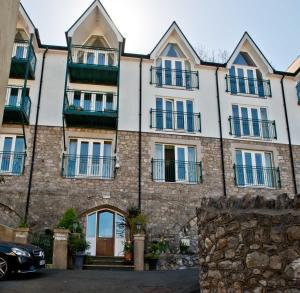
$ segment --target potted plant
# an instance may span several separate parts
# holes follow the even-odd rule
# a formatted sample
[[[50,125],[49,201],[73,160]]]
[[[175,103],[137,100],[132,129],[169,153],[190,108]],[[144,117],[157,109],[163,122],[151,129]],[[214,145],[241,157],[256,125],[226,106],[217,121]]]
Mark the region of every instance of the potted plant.
[[[90,245],[89,244],[82,236],[82,235],[76,233],[75,235],[73,234],[71,234],[69,245],[69,246],[72,256],[73,265],[75,269],[82,269],[84,262],[85,255],[85,251],[89,248]]]
[[[148,247],[148,252],[146,256],[149,266],[149,270],[156,270],[158,261],[162,253],[166,253],[169,248],[169,244],[168,241],[165,240],[164,237],[161,237],[159,241],[153,241]]]
[[[189,245],[185,242],[181,240],[180,243],[180,248],[179,246],[180,250],[180,253],[183,254],[187,254],[189,249]]]
[[[134,247],[132,242],[130,241],[125,241],[124,244],[124,261],[127,262],[132,262],[133,258],[133,253]]]

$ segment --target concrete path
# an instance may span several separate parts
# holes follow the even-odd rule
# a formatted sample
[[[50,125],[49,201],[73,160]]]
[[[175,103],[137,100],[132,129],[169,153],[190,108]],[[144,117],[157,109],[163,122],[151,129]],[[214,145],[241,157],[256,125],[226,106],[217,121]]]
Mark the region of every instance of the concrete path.
[[[152,272],[102,271],[73,271],[45,270],[34,274],[26,275],[20,275],[14,276],[7,280],[0,281],[0,293],[6,293],[14,292],[21,293],[44,293],[53,292],[57,293],[64,292],[69,292],[126,293],[199,293],[198,276],[198,269],[188,269],[190,270]]]

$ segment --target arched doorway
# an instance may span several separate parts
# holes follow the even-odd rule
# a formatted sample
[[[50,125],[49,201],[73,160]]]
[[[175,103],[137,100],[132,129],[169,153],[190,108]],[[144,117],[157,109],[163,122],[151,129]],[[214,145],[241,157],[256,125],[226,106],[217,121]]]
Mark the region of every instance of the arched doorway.
[[[86,239],[89,243],[90,247],[88,251],[91,256],[123,256],[124,254],[123,250],[125,238],[126,237],[125,230],[126,229],[125,224],[126,223],[124,215],[111,209],[105,208],[103,209],[91,212],[86,215]]]

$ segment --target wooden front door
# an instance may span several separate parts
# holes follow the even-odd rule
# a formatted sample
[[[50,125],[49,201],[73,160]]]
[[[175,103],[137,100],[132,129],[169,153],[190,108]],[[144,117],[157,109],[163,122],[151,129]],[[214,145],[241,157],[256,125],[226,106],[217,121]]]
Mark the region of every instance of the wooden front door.
[[[112,212],[105,210],[107,211],[102,211],[98,212],[98,225],[96,241],[96,255],[99,256],[114,256],[115,231],[114,226],[115,228],[115,214]]]

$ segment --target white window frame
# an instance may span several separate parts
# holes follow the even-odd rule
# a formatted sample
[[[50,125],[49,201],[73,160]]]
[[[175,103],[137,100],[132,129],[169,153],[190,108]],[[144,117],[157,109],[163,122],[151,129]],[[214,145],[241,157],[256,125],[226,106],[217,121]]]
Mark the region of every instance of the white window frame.
[[[98,49],[91,49],[76,47],[74,47],[73,50],[73,57],[74,63],[79,63],[78,58],[79,52],[83,52],[83,64],[91,65],[106,66],[116,66],[117,62],[117,52],[112,50],[110,51]],[[94,54],[94,58],[93,63],[87,63],[87,57],[89,53],[93,53]],[[105,55],[105,60],[104,64],[98,64],[99,54],[101,54]],[[113,54],[113,65],[108,65],[109,55],[109,54]]]
[[[257,176],[254,175],[255,171],[254,170],[252,175],[253,179],[253,183],[255,184],[250,184],[249,185],[246,171],[247,164],[246,166],[246,161],[245,154],[247,153],[251,153],[251,156],[252,168],[256,168],[257,167],[256,164],[255,156],[256,154],[260,154],[262,158],[262,168],[267,168],[266,165],[266,159],[265,155],[268,154],[272,155],[271,156],[271,164],[270,168],[275,168],[274,161],[274,157],[272,152],[270,151],[260,151],[252,150],[238,149],[235,151],[241,151],[242,155],[242,159],[243,165],[245,167],[243,170],[244,175],[244,179],[245,187],[253,187],[253,185],[255,185],[255,188],[263,187],[264,188],[269,187],[267,188],[272,188],[267,185],[265,181],[264,184],[264,185],[259,186],[257,183]]]
[[[6,97],[5,104],[6,105],[10,105],[9,102],[11,94],[12,87],[13,88],[14,88],[18,89],[18,93],[16,106],[19,107],[21,106],[22,92],[22,90],[23,88],[19,86],[11,86],[7,87]]]
[[[178,113],[177,108],[177,103],[178,101],[183,103],[183,113],[187,113],[186,101],[187,102],[188,101],[192,102],[193,106],[193,116],[195,113],[195,108],[194,110],[195,105],[193,99],[185,98],[178,98],[166,97],[156,96],[155,99],[155,104],[157,98],[161,98],[162,99],[163,123],[163,131],[166,131],[187,132],[187,127],[188,127],[187,123],[187,119],[185,114],[183,114],[184,116],[184,128],[178,128],[178,126],[177,115],[174,119],[174,112]],[[166,102],[168,101],[172,102],[172,117],[173,119],[172,123],[175,126],[171,129],[167,129],[166,126]],[[155,109],[157,110],[156,107],[155,105]],[[194,127],[195,129],[195,124]],[[191,133],[193,132],[188,132]]]
[[[188,164],[185,164],[185,179],[183,180],[179,180],[178,175],[178,164],[177,166],[178,158],[178,148],[183,148],[184,150],[185,163],[188,162],[188,148],[194,148],[195,150],[195,160],[190,162],[197,163],[197,150],[196,146],[190,145],[177,145],[165,143],[166,144],[157,142],[159,143],[157,143],[154,144],[158,144],[163,145],[163,155],[164,169],[165,167],[165,160],[166,162],[165,155],[165,147],[168,146],[174,147],[175,157],[175,182],[173,183],[182,183],[195,184],[190,182],[189,181],[189,177]],[[167,181],[165,181],[165,171],[164,174],[164,182],[171,183]],[[156,155],[155,153],[155,155],[154,158]]]
[[[75,92],[80,92],[80,106],[83,110],[84,108],[84,98],[85,94],[91,94],[91,107],[89,111],[94,112],[92,111],[98,112],[102,112],[107,111],[106,107],[107,99],[107,95],[112,95],[113,100],[112,104],[113,104],[112,110],[115,111],[116,111],[117,106],[116,101],[117,103],[116,94],[114,93],[108,93],[96,92],[92,92],[81,90],[80,90],[73,89],[68,91],[68,97],[69,103],[70,105],[74,105],[74,98]],[[101,94],[103,99],[102,102],[102,107],[101,111],[96,111],[96,96],[97,94]]]
[[[185,61],[190,62],[185,58],[175,57],[161,56],[160,58],[162,63],[162,67],[164,70],[162,76],[162,84],[172,87],[180,87],[184,88],[186,87],[186,83],[184,71],[186,70],[185,67]],[[181,62],[182,69],[182,85],[180,86],[176,85],[176,61]],[[166,82],[166,69],[165,61],[171,61],[171,85],[167,85]]]
[[[75,177],[101,177],[103,174],[103,160],[100,159],[99,164],[99,172],[98,176],[95,176],[92,171],[93,167],[92,163],[93,149],[93,144],[95,143],[99,143],[100,145],[100,158],[103,158],[104,154],[104,144],[106,143],[111,145],[111,152],[112,150],[112,141],[108,140],[85,139],[83,139],[85,138],[69,138],[69,145],[72,140],[76,140],[77,144],[76,148]],[[86,174],[82,174],[79,172],[80,164],[81,142],[89,143],[88,148],[87,172]]]
[[[10,152],[14,153],[15,152],[16,142],[17,137],[23,137],[20,135],[0,135],[0,149],[3,154],[3,152],[5,139],[8,138],[12,138],[12,147],[10,151]],[[4,173],[10,173],[12,172],[14,157],[12,154],[10,157],[9,166],[8,170],[4,171],[0,169],[0,173],[6,174]],[[0,166],[2,165],[3,155],[0,160]],[[25,152],[25,150],[22,151]]]

